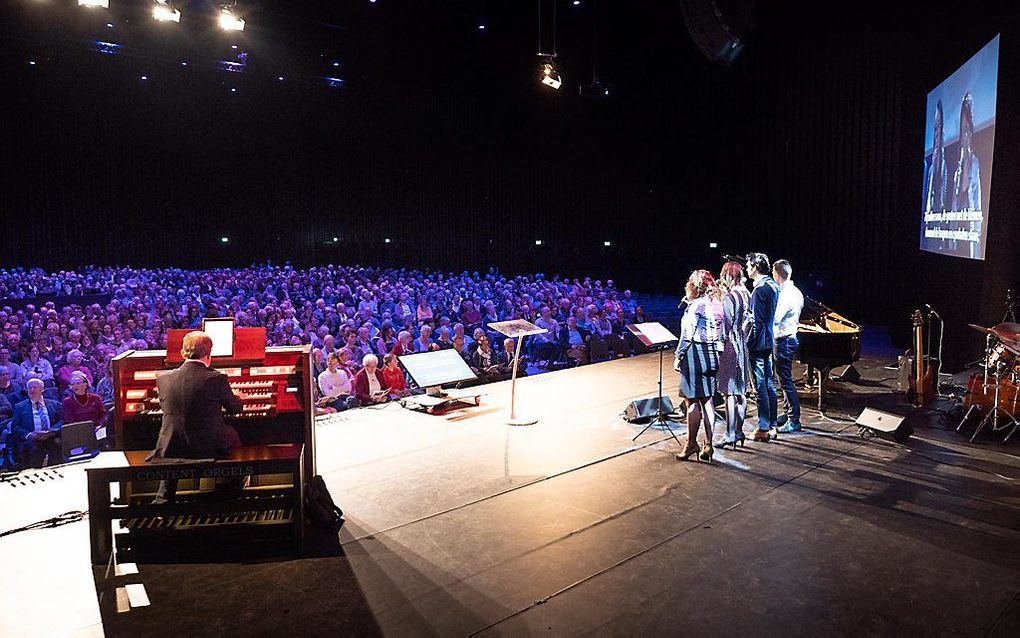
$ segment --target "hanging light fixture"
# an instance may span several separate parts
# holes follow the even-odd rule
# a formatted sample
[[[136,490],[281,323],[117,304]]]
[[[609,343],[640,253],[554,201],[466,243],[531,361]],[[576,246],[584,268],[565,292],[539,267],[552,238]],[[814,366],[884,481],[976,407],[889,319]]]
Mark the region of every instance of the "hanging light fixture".
[[[152,13],[154,19],[163,22],[175,22],[179,23],[181,18],[181,12],[172,5],[169,0],[155,0]]]

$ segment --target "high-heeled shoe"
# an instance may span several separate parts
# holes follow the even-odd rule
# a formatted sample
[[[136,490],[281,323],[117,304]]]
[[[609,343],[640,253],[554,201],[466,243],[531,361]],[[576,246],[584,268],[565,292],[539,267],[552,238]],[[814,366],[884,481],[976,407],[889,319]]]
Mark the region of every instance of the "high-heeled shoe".
[[[683,450],[675,454],[675,458],[680,461],[685,461],[690,459],[690,457],[700,454],[701,448],[695,443],[688,441]]]
[[[736,444],[738,439],[736,437],[732,438],[724,437],[722,440],[714,444],[714,446],[720,449],[724,449],[727,445],[731,446],[736,450]]]
[[[700,459],[707,462],[711,465],[714,452],[714,448],[711,442],[707,442],[699,454]]]
[[[742,431],[737,433],[734,442],[734,449],[736,449],[737,442],[743,448],[745,444],[746,438]]]

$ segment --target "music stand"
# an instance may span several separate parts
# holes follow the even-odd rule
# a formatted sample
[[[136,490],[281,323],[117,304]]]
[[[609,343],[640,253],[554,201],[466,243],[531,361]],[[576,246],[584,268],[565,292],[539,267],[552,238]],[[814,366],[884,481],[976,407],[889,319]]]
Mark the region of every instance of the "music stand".
[[[515,388],[518,368],[520,361],[520,353],[524,337],[534,335],[548,333],[547,329],[541,328],[526,320],[520,319],[490,323],[488,327],[510,338],[516,339],[515,353],[512,371],[510,416],[507,424],[512,425],[523,426],[537,423],[538,418],[518,417],[515,410]]]
[[[659,350],[659,367],[657,413],[649,422],[632,440],[634,441],[654,425],[661,425],[665,427],[680,446],[680,441],[671,427],[672,423],[664,414],[662,402],[663,396],[663,353],[670,343],[678,341],[678,337],[673,334],[659,322],[647,322],[638,324],[627,324],[627,328],[644,346]]]

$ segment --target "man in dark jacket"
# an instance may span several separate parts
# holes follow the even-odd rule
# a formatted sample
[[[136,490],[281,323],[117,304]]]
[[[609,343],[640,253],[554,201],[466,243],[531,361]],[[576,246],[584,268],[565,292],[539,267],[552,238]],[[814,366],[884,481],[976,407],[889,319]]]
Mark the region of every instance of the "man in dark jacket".
[[[160,376],[157,381],[160,405],[163,412],[162,424],[155,449],[148,460],[168,458],[221,458],[240,445],[240,439],[236,430],[224,422],[223,410],[233,415],[242,411],[242,401],[231,392],[227,376],[211,368],[212,339],[205,332],[193,331],[185,335],[181,350],[185,360],[178,369]],[[155,500],[172,499],[176,491],[176,481],[163,481]]]
[[[773,363],[772,356],[774,344],[773,325],[778,298],[779,288],[770,275],[771,270],[768,257],[761,253],[749,253],[746,259],[746,268],[748,276],[753,280],[754,284],[750,299],[750,309],[753,316],[753,324],[748,340],[749,357],[757,394],[758,428],[754,435],[754,440],[766,442],[771,438],[770,431],[776,426],[777,410],[777,395],[773,375]]]
[[[27,467],[41,467],[48,456],[51,464],[62,462],[62,451],[59,438],[61,426],[61,403],[43,397],[44,383],[40,378],[30,378],[26,383],[28,399],[20,402],[14,407],[11,424],[11,437],[16,459],[22,460]]]

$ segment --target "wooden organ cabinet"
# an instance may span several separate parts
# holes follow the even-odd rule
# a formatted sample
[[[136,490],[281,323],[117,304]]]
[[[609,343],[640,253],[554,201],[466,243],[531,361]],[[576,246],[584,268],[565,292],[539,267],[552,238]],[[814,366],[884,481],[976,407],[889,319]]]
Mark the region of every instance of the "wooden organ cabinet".
[[[226,422],[237,430],[243,445],[248,446],[288,443],[303,443],[305,481],[315,475],[313,376],[311,366],[310,346],[266,347],[266,328],[234,328],[232,355],[213,356],[212,367],[227,376],[233,392],[242,399],[243,413],[225,416]],[[126,351],[113,360],[115,399],[115,421],[117,448],[123,450],[150,450],[155,447],[162,416],[157,394],[157,379],[160,374],[178,368],[184,360],[180,352],[184,336],[190,330],[171,330],[168,334],[168,350]]]

